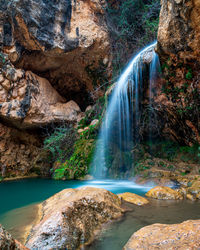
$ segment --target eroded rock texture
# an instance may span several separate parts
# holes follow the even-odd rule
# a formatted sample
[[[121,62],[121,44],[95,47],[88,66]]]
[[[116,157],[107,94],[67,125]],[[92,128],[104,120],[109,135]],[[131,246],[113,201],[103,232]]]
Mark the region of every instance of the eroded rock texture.
[[[46,77],[59,92],[68,100],[74,100],[84,108],[90,97],[89,92],[94,90],[94,88],[100,84],[97,79],[102,74],[103,78],[109,71],[108,65],[110,60],[109,43],[108,33],[105,20],[104,9],[106,2],[101,0],[84,1],[84,0],[77,1],[73,0],[48,1],[40,0],[19,0],[17,1],[4,1],[0,11],[2,36],[1,40],[4,51],[9,53],[11,61],[18,67],[28,70]]]
[[[31,249],[75,249],[91,240],[96,230],[100,228],[102,224],[116,218],[120,217],[123,211],[121,207],[121,202],[118,196],[106,190],[89,187],[77,189],[67,189],[58,193],[42,203],[42,209],[39,221],[33,228],[30,234],[26,245]]]
[[[189,145],[200,143],[200,125],[199,121],[200,101],[200,28],[200,1],[198,0],[191,1],[181,0],[162,0],[159,24],[157,50],[160,58],[163,75],[162,81],[157,81],[154,89],[152,105],[154,110],[154,120],[158,119],[158,126],[154,125],[155,129],[160,126],[159,130],[162,136],[168,137],[179,142],[179,143]]]
[[[0,225],[0,249],[9,250],[28,250],[28,248],[27,248],[17,241],[13,239],[11,235]]]
[[[3,65],[0,74],[0,117],[4,120],[11,123],[15,126],[22,128],[29,128],[40,127],[40,126],[63,121],[64,122],[76,122],[81,111],[78,105],[73,101],[66,102],[64,98],[60,96],[57,92],[46,79],[40,77],[29,71],[27,71],[16,69],[8,62]]]
[[[191,1],[183,0],[162,0],[161,3],[162,6],[160,14],[160,20],[158,34],[158,51],[161,56],[165,55],[168,56],[173,55],[177,55],[180,59],[184,61],[193,60],[198,60],[200,63],[200,24],[200,1],[198,0]]]
[[[168,225],[164,224],[154,224],[143,228],[134,233],[130,239],[123,249],[126,250],[153,249],[179,249],[183,250],[186,249],[190,250],[195,249],[200,249],[200,243],[199,239],[200,235],[200,220],[189,220],[179,224]]]
[[[41,145],[41,141],[37,135],[33,133],[27,132],[22,131],[14,128],[8,127],[0,123],[0,175],[3,177],[8,177],[25,176],[30,175],[32,166],[33,160],[37,155],[39,153],[39,149]],[[44,170],[47,172],[49,170]]]

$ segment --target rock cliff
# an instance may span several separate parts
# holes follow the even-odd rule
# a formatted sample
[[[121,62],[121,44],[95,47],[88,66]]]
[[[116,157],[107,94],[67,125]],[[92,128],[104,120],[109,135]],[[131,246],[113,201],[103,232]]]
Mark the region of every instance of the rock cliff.
[[[38,137],[38,129],[49,124],[62,122],[75,123],[80,119],[81,113],[90,103],[103,94],[101,90],[94,91],[102,84],[101,80],[109,78],[111,71],[111,58],[109,38],[105,15],[106,0],[81,1],[69,0],[65,1],[23,0],[12,1],[2,0],[0,8],[0,114],[1,131],[0,168],[3,176],[29,174],[33,162],[42,143],[41,136]],[[27,140],[20,139],[19,135]]]

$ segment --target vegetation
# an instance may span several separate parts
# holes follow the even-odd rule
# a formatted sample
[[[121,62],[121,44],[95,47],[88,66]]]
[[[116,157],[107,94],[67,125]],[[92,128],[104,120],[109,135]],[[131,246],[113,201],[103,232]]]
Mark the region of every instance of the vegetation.
[[[95,144],[95,140],[97,136],[98,132],[98,124],[90,125],[91,121],[95,119],[102,120],[102,113],[104,109],[105,102],[105,98],[99,98],[94,106],[85,113],[85,117],[80,121],[76,129],[66,124],[62,125],[63,126],[53,128],[53,131],[45,134],[44,146],[41,155],[45,158],[44,160],[49,162],[52,167],[52,174],[54,179],[77,179],[84,176],[89,173],[89,169],[92,159]],[[82,132],[78,131],[78,130],[82,129]]]
[[[157,32],[159,19],[160,4],[159,0],[120,0],[111,4],[108,0],[107,17],[108,15],[108,24],[110,28],[112,43],[113,54],[114,56],[113,65],[115,73],[118,74],[121,69],[125,63],[129,60],[131,55],[136,51],[156,39]]]

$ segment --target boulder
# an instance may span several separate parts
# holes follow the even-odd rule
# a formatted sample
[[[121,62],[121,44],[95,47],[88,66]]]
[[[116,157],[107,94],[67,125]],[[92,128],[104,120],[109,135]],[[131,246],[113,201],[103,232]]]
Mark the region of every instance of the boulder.
[[[11,235],[0,225],[0,249],[5,250],[28,250],[28,248],[27,248],[17,241],[18,240],[13,239]]]
[[[130,203],[132,203],[136,205],[141,206],[149,203],[149,201],[145,198],[133,193],[127,192],[125,193],[117,195],[124,200]]]
[[[148,226],[144,227],[133,234],[126,245],[124,246],[123,250],[134,250],[139,249],[137,250],[147,249],[151,250],[156,249],[164,249],[162,250],[171,249],[183,249],[181,250],[188,249],[186,250],[199,249],[200,247],[200,240],[199,242],[200,234],[200,220],[189,220],[179,224],[168,225],[164,224],[155,224]]]
[[[121,207],[121,201],[117,195],[113,194],[107,190],[89,187],[84,187],[77,189],[68,189],[61,191],[42,203],[41,214],[39,221],[33,228],[27,240],[26,246],[32,249],[77,249],[82,245],[92,240],[96,230],[101,228],[102,224],[116,218],[120,217],[123,211]]]
[[[151,198],[163,200],[181,200],[183,199],[183,195],[177,191],[172,189],[168,187],[161,186],[157,186],[153,188],[146,193],[146,196]]]
[[[200,1],[198,0],[190,1],[186,2],[182,0],[171,0],[169,1],[165,0],[161,0],[161,9],[159,23],[158,35],[157,40],[158,40],[157,49],[161,57],[165,55],[167,56],[174,55],[178,56],[182,61],[192,60],[196,60],[200,62],[200,46],[199,48],[200,40],[200,25],[199,27],[200,19]]]

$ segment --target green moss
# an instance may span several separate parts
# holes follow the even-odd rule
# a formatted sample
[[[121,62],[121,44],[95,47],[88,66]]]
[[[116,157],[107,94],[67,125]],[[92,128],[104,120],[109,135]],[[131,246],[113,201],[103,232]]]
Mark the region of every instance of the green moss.
[[[92,158],[94,147],[94,140],[92,139],[86,140],[88,139],[80,139],[75,143],[74,152],[70,158],[60,165],[58,169],[55,170],[54,175],[54,179],[56,179],[56,180],[65,178],[66,179],[77,179],[85,175],[89,172],[89,167],[92,160]]]
[[[187,80],[191,80],[193,78],[192,69],[189,69],[185,76]]]

